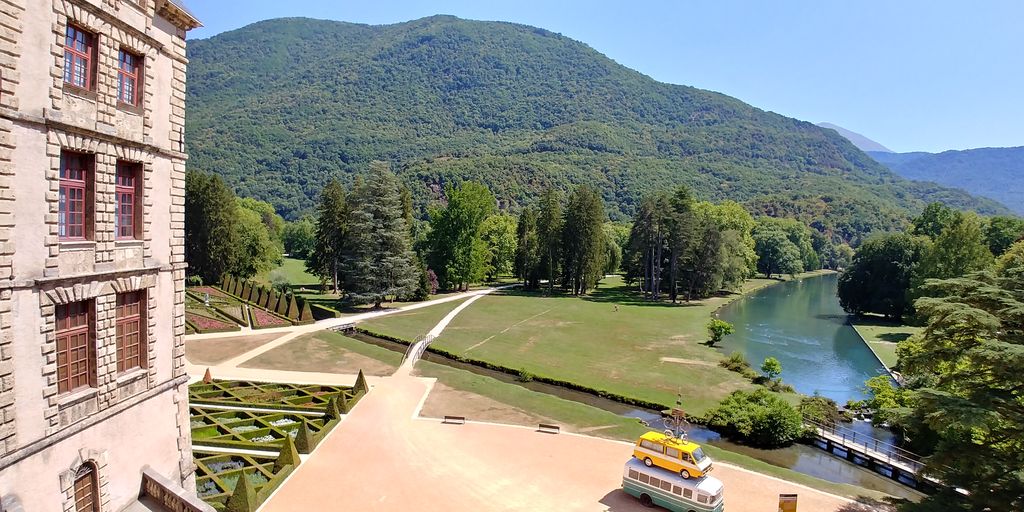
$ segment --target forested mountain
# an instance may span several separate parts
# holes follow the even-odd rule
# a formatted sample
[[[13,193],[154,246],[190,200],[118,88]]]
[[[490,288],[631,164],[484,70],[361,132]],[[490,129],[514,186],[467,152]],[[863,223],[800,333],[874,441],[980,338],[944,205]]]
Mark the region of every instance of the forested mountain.
[[[831,130],[761,110],[723,94],[659,82],[620,65],[582,43],[542,29],[509,23],[469,21],[447,16],[436,16],[399,24],[376,26],[296,18],[269,20],[188,44],[189,67],[187,135],[190,168],[219,173],[239,194],[269,201],[288,219],[310,210],[323,185],[333,176],[347,182],[373,160],[386,160],[412,186],[417,206],[439,197],[446,182],[475,179],[488,185],[505,208],[532,203],[542,190],[589,184],[599,189],[613,219],[627,219],[645,193],[687,183],[701,199],[745,201],[753,211],[798,216],[836,238],[855,239],[868,230],[902,228],[909,214],[933,199],[986,213],[1005,211],[999,204],[934,184],[911,182],[898,177]]]
[[[878,152],[892,153],[893,152],[881,144],[861,134],[846,129],[840,126],[831,123],[821,122],[816,125],[823,128],[833,129],[856,146],[860,150],[867,152],[877,151]]]
[[[984,148],[959,151],[947,151],[935,154],[922,152],[904,153],[888,153],[868,152],[872,157],[902,176],[914,180],[925,180],[963,189],[971,193],[999,201],[1019,215],[1024,215],[1024,147]]]

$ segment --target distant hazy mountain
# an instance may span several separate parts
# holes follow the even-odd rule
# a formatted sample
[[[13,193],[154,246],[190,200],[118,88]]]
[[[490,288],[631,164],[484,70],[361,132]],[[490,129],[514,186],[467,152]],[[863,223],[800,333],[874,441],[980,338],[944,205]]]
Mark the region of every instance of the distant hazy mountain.
[[[868,154],[900,175],[909,179],[931,181],[944,185],[963,189],[971,193],[997,200],[1011,209],[1019,215],[1024,215],[1024,147],[1006,148],[984,148],[959,151],[948,151],[936,154],[923,152],[899,153],[869,151]]]
[[[816,124],[817,126],[834,130],[847,139],[859,149],[866,152],[879,152],[892,153],[892,151],[879,143],[872,140],[863,135],[846,129],[831,123],[824,122]]]

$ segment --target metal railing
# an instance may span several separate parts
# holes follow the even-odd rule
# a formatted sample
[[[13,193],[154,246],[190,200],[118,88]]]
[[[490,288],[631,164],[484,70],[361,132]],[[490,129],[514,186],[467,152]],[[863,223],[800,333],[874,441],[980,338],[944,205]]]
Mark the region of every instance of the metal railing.
[[[804,424],[814,428],[820,436],[846,449],[854,449],[868,456],[888,463],[902,466],[917,474],[924,466],[921,456],[892,444],[842,426],[820,422],[804,417]]]

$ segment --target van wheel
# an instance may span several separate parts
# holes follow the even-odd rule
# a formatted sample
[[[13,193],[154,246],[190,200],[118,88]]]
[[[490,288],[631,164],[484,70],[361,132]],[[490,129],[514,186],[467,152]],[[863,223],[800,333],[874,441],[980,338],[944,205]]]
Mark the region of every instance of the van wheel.
[[[645,507],[653,507],[654,503],[652,499],[649,495],[644,493],[639,498],[640,503]]]
[[[648,458],[645,458],[643,462],[644,462],[645,466],[650,467],[654,466],[653,465],[653,462],[651,458],[647,457]]]
[[[691,475],[690,474],[686,469],[681,469],[679,473],[680,477],[684,479],[689,479]]]

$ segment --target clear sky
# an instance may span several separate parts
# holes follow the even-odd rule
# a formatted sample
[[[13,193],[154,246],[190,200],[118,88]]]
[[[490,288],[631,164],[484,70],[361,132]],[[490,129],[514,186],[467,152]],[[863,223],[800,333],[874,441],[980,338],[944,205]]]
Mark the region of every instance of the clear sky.
[[[1024,0],[949,1],[887,0],[658,1],[478,0],[383,0],[360,2],[337,0],[184,0],[206,27],[191,32],[189,38],[204,38],[268,18],[299,16],[373,24],[397,23],[435,14],[449,14],[469,19],[508,21],[538,26],[584,42],[618,62],[664,82],[690,85],[729,94],[760,108],[813,122],[831,122],[862,134],[896,151],[935,151],[981,147],[1024,146]]]

